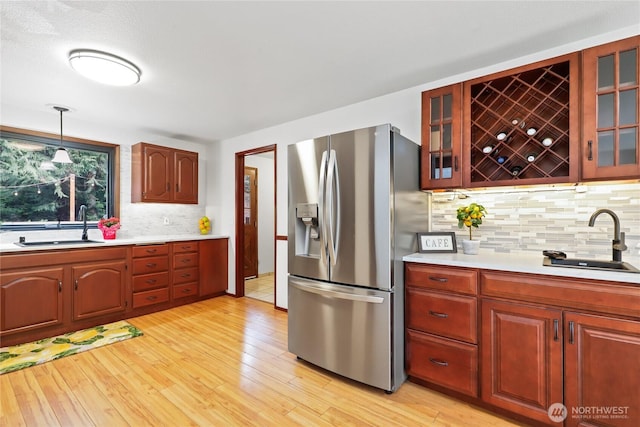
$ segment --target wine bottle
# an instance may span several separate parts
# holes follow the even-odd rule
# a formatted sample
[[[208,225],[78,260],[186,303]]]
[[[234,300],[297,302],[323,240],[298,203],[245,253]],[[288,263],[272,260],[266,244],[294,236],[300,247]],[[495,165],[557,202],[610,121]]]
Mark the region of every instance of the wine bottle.
[[[514,177],[519,175],[521,172],[523,168],[521,166],[515,165],[517,166],[514,166],[510,169],[511,173]]]

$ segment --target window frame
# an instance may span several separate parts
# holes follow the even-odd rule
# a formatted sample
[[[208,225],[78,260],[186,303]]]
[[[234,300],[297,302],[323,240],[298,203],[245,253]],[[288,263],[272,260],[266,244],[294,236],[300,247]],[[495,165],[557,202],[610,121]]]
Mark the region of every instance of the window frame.
[[[103,152],[109,154],[108,164],[109,178],[106,184],[110,187],[108,203],[107,217],[120,216],[120,145],[115,144],[63,135],[63,143],[66,148],[79,148]],[[39,143],[44,143],[52,145],[59,145],[61,135],[0,125],[0,137],[14,137]],[[25,222],[19,223],[0,224],[0,231],[40,230],[65,229],[79,229],[83,227],[82,221],[66,221],[58,223]],[[88,221],[89,228],[97,228],[97,221]]]

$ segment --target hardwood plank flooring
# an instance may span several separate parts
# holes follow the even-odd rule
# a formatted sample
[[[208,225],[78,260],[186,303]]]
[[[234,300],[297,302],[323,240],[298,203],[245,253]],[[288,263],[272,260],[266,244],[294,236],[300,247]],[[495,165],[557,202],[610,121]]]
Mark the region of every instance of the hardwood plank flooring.
[[[0,426],[11,426],[348,426],[511,426],[520,425],[407,381],[392,395],[333,374],[296,359],[287,349],[287,314],[255,299],[224,296],[128,320],[144,332],[143,336],[22,370],[0,376]]]

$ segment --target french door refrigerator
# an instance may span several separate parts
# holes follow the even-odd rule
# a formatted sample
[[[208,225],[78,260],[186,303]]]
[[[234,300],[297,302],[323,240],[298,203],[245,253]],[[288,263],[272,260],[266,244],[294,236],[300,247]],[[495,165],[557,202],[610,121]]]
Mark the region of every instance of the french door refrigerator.
[[[419,146],[401,135],[397,129],[387,124],[303,141],[288,147],[288,273],[288,350],[306,361],[330,371],[389,392],[395,391],[406,379],[404,364],[404,281],[402,256],[417,251],[417,232],[429,231],[429,194],[419,191]]]

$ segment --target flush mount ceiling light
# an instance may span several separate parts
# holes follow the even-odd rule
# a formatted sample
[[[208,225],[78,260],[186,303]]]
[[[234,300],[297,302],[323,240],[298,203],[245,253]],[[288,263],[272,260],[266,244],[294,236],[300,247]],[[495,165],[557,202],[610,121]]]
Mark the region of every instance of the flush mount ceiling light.
[[[63,131],[62,123],[63,125],[62,118],[63,112],[69,111],[68,108],[57,106],[53,106],[54,109],[60,112],[60,145],[55,154],[51,162],[56,163],[73,163],[69,156],[67,150],[62,146],[63,140],[63,134],[62,129]]]
[[[69,55],[69,61],[72,68],[82,75],[92,80],[105,84],[119,86],[133,85],[139,82],[141,73],[140,69],[132,63],[124,59],[108,53],[94,50],[72,50]]]

